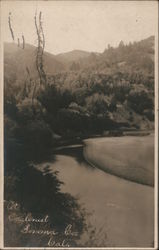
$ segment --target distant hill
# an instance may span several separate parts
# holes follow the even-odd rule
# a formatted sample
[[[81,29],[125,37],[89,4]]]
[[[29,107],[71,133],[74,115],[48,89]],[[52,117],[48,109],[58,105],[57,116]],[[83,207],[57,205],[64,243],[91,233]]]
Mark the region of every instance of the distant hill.
[[[108,74],[113,73],[118,71],[123,72],[127,72],[129,73],[135,70],[135,71],[153,74],[154,68],[154,36],[149,37],[149,38],[142,40],[138,42],[130,43],[126,45],[121,41],[118,47],[114,48],[115,47],[108,46],[103,53],[99,54],[91,54],[86,58],[81,60],[80,63],[80,69],[85,69],[90,72],[92,71],[98,73],[103,73]]]
[[[141,72],[145,74],[153,75],[154,67],[154,36],[152,36],[139,42],[130,43],[126,45],[121,41],[118,47],[114,48],[110,46],[102,53],[89,52],[80,50],[75,50],[68,52],[55,55],[45,52],[44,55],[44,67],[47,74],[51,75],[68,71],[81,71],[97,73],[112,74],[115,72],[125,72],[129,73],[134,72]],[[32,77],[37,77],[36,62],[35,64],[36,54],[36,47],[31,45],[27,44],[24,50],[20,48],[15,44],[11,43],[4,43],[4,74],[6,78],[10,77],[18,79],[24,79],[27,77],[27,73],[26,68],[28,68]]]
[[[28,44],[26,44],[25,49],[23,49],[19,48],[16,44],[10,43],[4,43],[4,77],[7,78],[12,79],[12,81],[17,80],[23,80],[27,78],[28,74],[26,68],[30,69],[29,70],[31,78],[36,78],[38,77],[35,60],[36,60],[36,47]],[[65,70],[65,66],[55,58],[57,57],[49,53],[45,52],[44,55],[44,67],[47,74],[51,75],[61,71]]]
[[[104,51],[103,53],[89,52],[79,50],[75,50],[70,52],[60,54],[56,56],[57,60],[64,64],[67,71],[83,71],[91,73],[91,72],[98,73],[111,74],[118,71],[122,72],[126,72],[130,73],[132,71],[142,72],[145,74],[153,74],[154,68],[154,36],[149,37],[138,42],[129,43],[125,45],[121,40],[118,47],[114,48],[109,45]]]
[[[110,67],[115,65],[118,69],[122,69],[122,71],[124,67],[127,71],[127,69],[146,70],[151,71],[153,70],[154,58],[154,37],[152,36],[148,38],[140,41],[140,42],[129,43],[128,45],[123,45],[125,44],[121,41],[118,47],[116,48],[109,47],[109,48],[105,50],[101,57],[102,60],[107,62]]]
[[[100,53],[93,52],[89,52],[81,50],[74,50],[69,52],[63,53],[56,55],[56,59],[60,62],[64,64],[67,71],[77,71],[81,69],[82,68],[81,65],[85,66],[85,61],[87,66],[87,63],[89,63],[90,58],[92,63],[92,55],[95,56],[99,54]]]
[[[69,52],[63,53],[59,53],[61,54],[56,55],[56,57],[59,61],[67,63],[67,62],[71,62],[76,61],[80,59],[84,59],[88,57],[91,53],[86,51],[80,50],[74,50]]]

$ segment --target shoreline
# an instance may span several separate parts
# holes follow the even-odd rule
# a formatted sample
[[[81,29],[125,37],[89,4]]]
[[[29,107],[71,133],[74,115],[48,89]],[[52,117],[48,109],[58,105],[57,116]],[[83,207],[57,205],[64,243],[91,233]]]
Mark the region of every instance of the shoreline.
[[[133,156],[129,149],[135,150],[132,146],[134,142],[128,143],[125,147],[125,156],[120,156],[124,152],[122,144],[118,153],[110,152],[108,144],[114,140],[114,138],[102,138],[96,139],[89,139],[84,142],[83,153],[85,160],[91,165],[107,173],[129,181],[134,182],[138,184],[145,185],[150,187],[154,187],[154,174],[153,169],[149,169],[152,165],[154,169],[154,164],[152,159],[153,151],[153,146],[151,142],[145,146],[145,144],[143,149],[136,148],[142,146],[142,141],[134,141],[136,144],[135,152],[137,156]],[[150,156],[149,163],[145,162],[145,167],[144,164],[144,154]],[[110,145],[115,152],[118,147]],[[133,159],[136,157],[138,159]]]
[[[78,144],[83,144],[83,141],[88,139],[103,138],[115,137],[134,136],[147,136],[153,134],[154,134],[155,131],[153,130],[135,130],[131,129],[133,130],[112,130],[106,131],[102,134],[92,134],[79,137],[81,136],[79,136],[72,138],[65,138],[57,140],[55,144],[55,151],[56,149],[56,148],[61,146],[61,147]]]

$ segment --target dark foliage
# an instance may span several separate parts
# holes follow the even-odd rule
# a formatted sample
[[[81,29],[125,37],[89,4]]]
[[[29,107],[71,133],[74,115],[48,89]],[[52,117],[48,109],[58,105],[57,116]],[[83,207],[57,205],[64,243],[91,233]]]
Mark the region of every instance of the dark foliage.
[[[152,100],[145,91],[137,92],[134,91],[133,93],[132,91],[128,97],[128,101],[131,108],[136,112],[140,114],[143,114],[144,110],[148,110],[147,109],[151,110],[152,113],[153,107],[153,102]],[[152,118],[151,119],[152,121]]]
[[[56,242],[60,241],[66,237],[63,233],[67,225],[71,224],[75,231],[78,231],[78,236],[76,239],[69,237],[68,240],[69,244],[74,246],[76,245],[76,241],[84,229],[85,225],[84,220],[84,212],[79,205],[77,200],[69,194],[60,192],[62,183],[58,178],[58,172],[50,171],[49,165],[46,165],[42,172],[35,168],[37,167],[28,162],[33,161],[32,153],[26,151],[27,148],[13,140],[11,141],[7,141],[5,145],[5,181],[4,196],[7,203],[13,201],[18,204],[19,209],[15,211],[9,211],[5,206],[5,246],[26,246],[30,247],[37,246],[41,247],[48,246],[49,236],[47,237],[31,234],[23,234],[19,232],[28,224],[26,223],[19,223],[16,221],[9,221],[9,216],[24,218],[29,214],[34,218],[44,218],[47,214],[49,218],[47,224],[43,224],[40,226],[31,222],[30,224],[33,229],[42,230],[55,230],[59,232],[59,236],[56,236]],[[45,153],[43,160],[48,160]],[[38,160],[42,161],[41,155]],[[51,161],[56,160],[52,158]],[[14,229],[16,225],[16,231]]]

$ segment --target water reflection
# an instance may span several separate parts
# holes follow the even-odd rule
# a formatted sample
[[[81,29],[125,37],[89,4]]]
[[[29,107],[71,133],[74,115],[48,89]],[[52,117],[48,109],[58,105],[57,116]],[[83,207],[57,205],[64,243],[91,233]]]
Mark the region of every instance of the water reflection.
[[[95,231],[92,242],[89,239],[89,244],[95,244],[93,245],[87,245],[88,239],[88,232],[84,233],[79,242],[79,245],[91,246],[136,247],[152,246],[153,242],[153,188],[128,181],[108,174],[96,168],[92,168],[84,159],[82,151],[83,151],[82,146],[77,146],[75,147],[69,147],[61,148],[56,151],[56,161],[50,164],[50,171],[59,171],[58,177],[65,184],[61,186],[61,192],[67,192],[76,197],[78,197],[79,201],[86,209],[90,215],[87,218],[87,224],[91,224]],[[45,164],[41,164],[37,167],[42,170]]]
[[[60,147],[55,150],[54,149],[54,154],[56,155],[60,155],[69,156],[73,158],[80,164],[81,164],[82,167],[83,165],[88,168],[95,168],[86,162],[88,161],[86,161],[83,153],[83,144],[78,144],[76,145],[72,145],[68,146]]]
[[[55,155],[40,155],[40,157],[32,158],[28,151],[20,145],[19,145],[14,141],[11,143],[7,143],[5,167],[5,185],[4,192],[5,190],[4,219],[5,228],[4,235],[4,243],[6,247],[41,247],[56,246],[65,246],[69,243],[69,246],[76,246],[76,242],[85,228],[85,224],[84,219],[85,215],[78,202],[71,194],[61,192],[61,182],[58,177],[58,171],[50,171],[49,165],[44,163],[43,167],[43,171],[39,171],[39,169],[35,168],[35,163],[38,168],[39,161],[43,162],[47,160],[52,162],[52,164],[56,162],[56,158]],[[77,237],[73,237],[70,233],[69,237],[65,235],[65,229],[70,225],[78,233]],[[54,230],[58,232],[58,234],[51,241],[49,236],[42,232],[44,231],[52,231]],[[37,223],[34,218],[44,218],[48,215],[48,219],[47,223]],[[11,202],[18,205],[12,209],[8,209],[8,204]],[[29,221],[25,220],[28,216],[33,218],[33,220]],[[63,242],[67,237],[67,242]]]

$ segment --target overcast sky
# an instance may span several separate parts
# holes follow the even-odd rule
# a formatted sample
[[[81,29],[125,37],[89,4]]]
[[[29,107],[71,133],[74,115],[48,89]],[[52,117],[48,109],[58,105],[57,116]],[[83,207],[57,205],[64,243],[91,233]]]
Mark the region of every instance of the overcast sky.
[[[116,47],[122,39],[126,44],[130,41],[138,41],[155,34],[157,29],[157,1],[95,1],[11,1],[13,2],[5,1],[2,4],[2,22],[3,40],[6,41],[11,42],[11,35],[8,26],[8,15],[10,11],[12,14],[12,25],[15,37],[21,37],[22,32],[24,34],[26,42],[35,45],[37,41],[36,32],[34,24],[34,19],[35,11],[42,11],[43,17],[43,27],[45,35],[46,45],[45,50],[54,54],[60,53],[76,49],[101,52],[106,48],[108,44]]]

